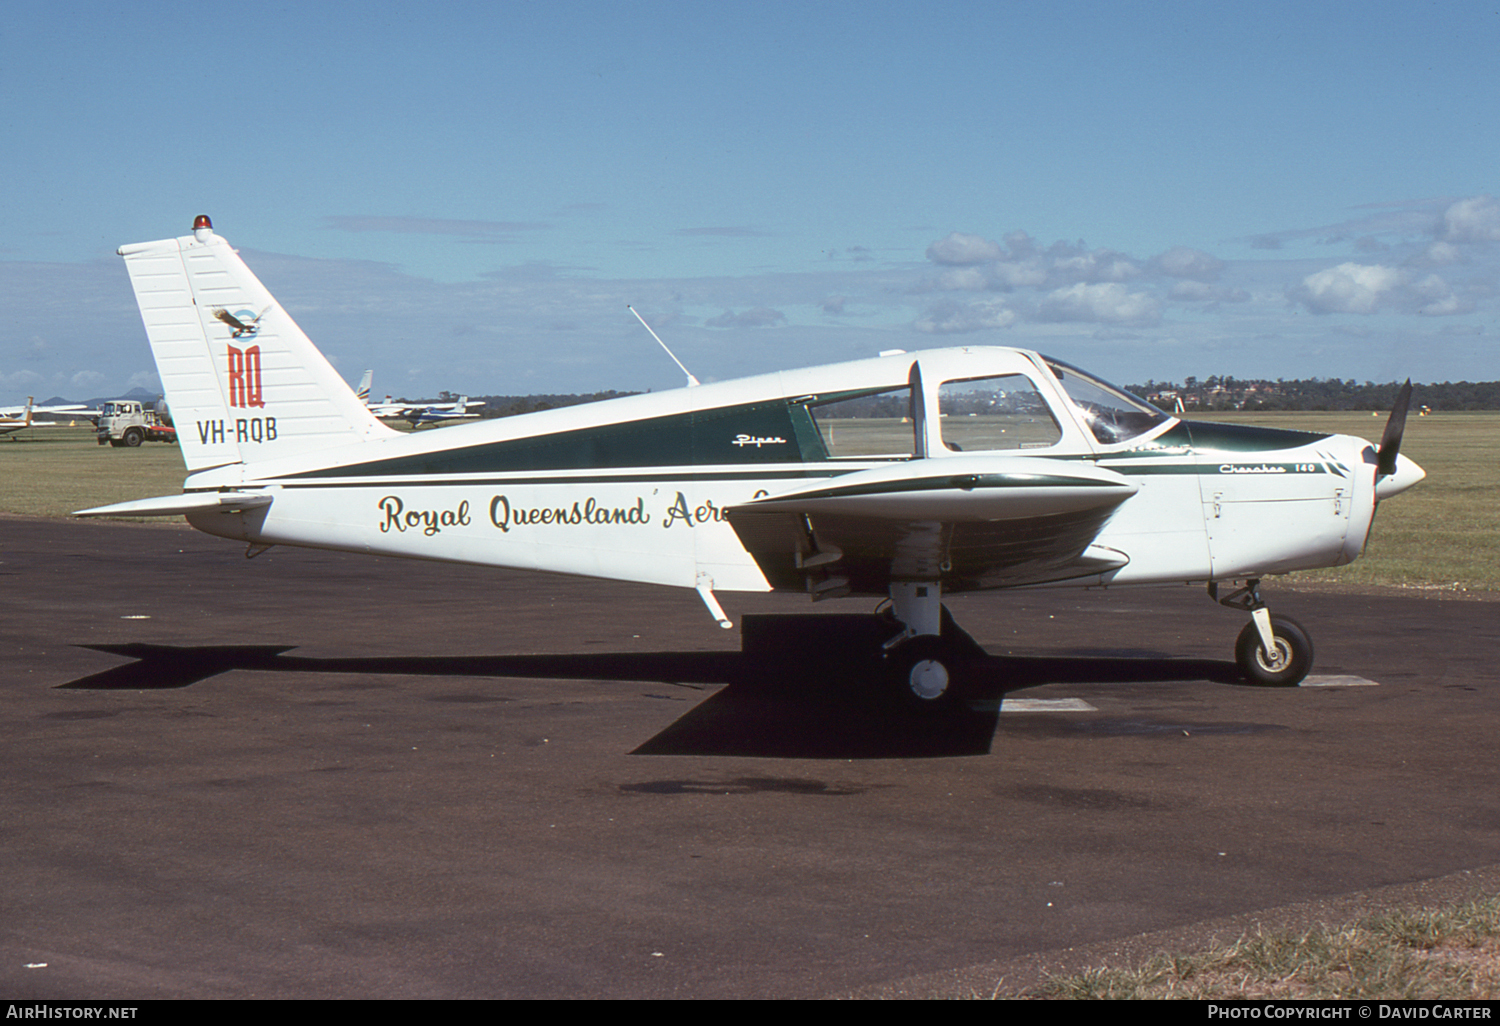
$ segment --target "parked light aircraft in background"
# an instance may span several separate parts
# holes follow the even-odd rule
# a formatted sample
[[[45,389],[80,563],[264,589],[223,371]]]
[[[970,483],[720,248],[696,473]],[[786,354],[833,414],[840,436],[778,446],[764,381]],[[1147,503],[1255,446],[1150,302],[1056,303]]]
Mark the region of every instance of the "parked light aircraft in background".
[[[463,395],[453,403],[425,403],[396,402],[388,395],[384,403],[370,403],[369,397],[373,376],[373,370],[366,370],[356,391],[357,397],[380,419],[406,419],[416,428],[421,424],[458,419],[477,419],[479,415],[466,412],[468,408],[487,405],[484,401],[472,400]]]
[[[0,435],[11,434],[35,426],[32,418],[35,410],[32,404],[34,397],[30,397],[24,407],[10,408],[0,412]]]
[[[99,416],[99,410],[88,410],[84,404],[70,404],[58,406],[34,406],[34,397],[28,397],[28,401],[24,406],[0,408],[0,435],[10,434],[30,428],[55,426],[55,421],[38,421],[33,419],[35,415],[66,415],[73,420]]]
[[[480,401],[470,401],[467,396],[462,396],[455,403],[430,405],[408,410],[403,416],[415,429],[423,424],[440,423],[456,420],[478,419],[480,414],[467,412],[467,407],[486,405]]]
[[[0,407],[0,434],[18,430],[28,426],[32,427],[51,426],[54,421],[35,421],[17,425],[11,422],[26,421],[28,416],[36,414],[45,415],[65,416],[71,419],[85,419],[99,416],[100,410],[90,409],[84,404],[70,404],[47,406],[34,406],[34,397],[28,397],[28,402],[23,406]]]
[[[965,664],[940,602],[944,593],[1050,585],[1197,584],[1250,616],[1236,646],[1237,663],[1252,681],[1294,685],[1312,665],[1312,643],[1301,625],[1268,611],[1257,586],[1264,576],[1349,563],[1361,553],[1378,503],[1414,485],[1424,472],[1399,452],[1409,392],[1405,389],[1377,446],[1356,437],[1179,420],[1061,361],[1012,347],[952,348],[787,371],[418,433],[395,433],[370,412],[209,223],[200,216],[191,235],[121,248],[190,471],[184,493],[81,511],[84,516],[184,515],[198,529],[258,547],[285,544],[529,569],[695,588],[720,625],[730,627],[714,592],[782,590],[823,598],[859,594],[889,599],[890,636],[882,648],[892,679],[917,706],[942,704],[960,690]],[[253,334],[237,333],[215,309],[253,316]]]

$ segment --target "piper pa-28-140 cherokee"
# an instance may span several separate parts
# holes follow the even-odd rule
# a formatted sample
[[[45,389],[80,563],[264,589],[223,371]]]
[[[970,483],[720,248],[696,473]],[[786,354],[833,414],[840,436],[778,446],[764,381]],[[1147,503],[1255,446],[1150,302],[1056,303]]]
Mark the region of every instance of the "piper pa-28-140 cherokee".
[[[399,433],[379,422],[208,221],[199,216],[190,236],[122,247],[189,473],[183,494],[86,509],[80,516],[183,515],[198,530],[262,547],[281,544],[508,567],[694,588],[722,627],[731,627],[713,592],[779,590],[826,598],[853,594],[888,597],[890,634],[881,651],[892,682],[919,707],[941,705],[961,690],[965,665],[959,630],[943,613],[943,593],[1049,585],[1206,584],[1212,597],[1251,614],[1235,649],[1240,668],[1254,682],[1295,685],[1312,665],[1311,639],[1295,620],[1270,614],[1258,591],[1262,576],[1349,563],[1361,553],[1378,503],[1414,485],[1425,473],[1398,451],[1411,389],[1404,389],[1378,446],[1351,436],[1179,420],[1063,362],[1026,350],[992,347],[951,348],[794,370],[461,425],[434,433]]]

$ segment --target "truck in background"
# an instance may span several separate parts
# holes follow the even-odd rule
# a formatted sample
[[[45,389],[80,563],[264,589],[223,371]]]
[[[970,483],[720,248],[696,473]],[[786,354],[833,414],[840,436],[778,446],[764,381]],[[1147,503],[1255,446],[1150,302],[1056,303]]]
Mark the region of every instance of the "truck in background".
[[[151,408],[136,400],[112,400],[104,403],[97,424],[96,434],[98,445],[108,444],[117,447],[137,447],[145,441],[177,442],[177,434],[165,402],[160,400]]]

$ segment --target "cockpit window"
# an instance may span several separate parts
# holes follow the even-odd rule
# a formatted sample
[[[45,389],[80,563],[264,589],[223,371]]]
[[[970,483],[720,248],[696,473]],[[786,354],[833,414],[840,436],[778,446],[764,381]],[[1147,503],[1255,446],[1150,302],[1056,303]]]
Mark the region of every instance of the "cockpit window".
[[[1169,415],[1138,398],[1060,361],[1044,357],[1046,363],[1082,416],[1095,438],[1102,444],[1110,445],[1122,443],[1147,432],[1171,419]]]
[[[968,451],[1044,448],[1057,444],[1061,437],[1061,431],[1046,402],[1031,380],[1024,375],[1013,375],[946,381],[941,384],[938,395],[941,433],[944,444],[951,451]]]

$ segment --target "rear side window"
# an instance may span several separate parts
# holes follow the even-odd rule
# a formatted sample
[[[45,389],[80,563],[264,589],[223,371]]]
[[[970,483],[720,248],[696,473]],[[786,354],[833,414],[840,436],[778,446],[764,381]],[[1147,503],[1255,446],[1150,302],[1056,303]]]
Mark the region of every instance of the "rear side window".
[[[914,428],[911,419],[911,396],[909,386],[823,401],[812,400],[806,404],[830,458],[873,457],[908,458],[913,454],[915,445]]]

